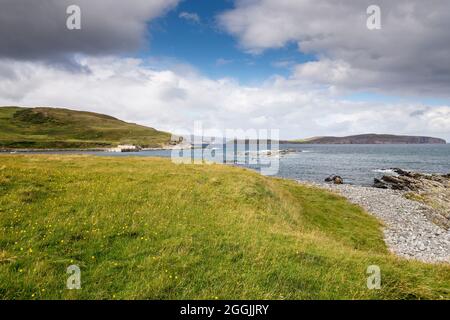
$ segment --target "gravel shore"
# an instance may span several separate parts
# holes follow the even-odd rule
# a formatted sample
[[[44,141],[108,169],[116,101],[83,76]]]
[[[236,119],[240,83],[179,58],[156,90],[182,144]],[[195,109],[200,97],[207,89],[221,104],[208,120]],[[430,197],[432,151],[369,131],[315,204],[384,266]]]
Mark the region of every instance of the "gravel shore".
[[[300,183],[312,185],[332,190],[344,196],[351,202],[359,205],[371,214],[379,218],[385,224],[384,233],[385,241],[391,251],[400,256],[410,259],[416,259],[421,261],[433,263],[444,262],[450,263],[450,231],[433,223],[429,218],[431,208],[412,200],[406,199],[403,195],[404,191],[391,190],[343,184],[341,185],[313,183],[309,182],[299,181]]]

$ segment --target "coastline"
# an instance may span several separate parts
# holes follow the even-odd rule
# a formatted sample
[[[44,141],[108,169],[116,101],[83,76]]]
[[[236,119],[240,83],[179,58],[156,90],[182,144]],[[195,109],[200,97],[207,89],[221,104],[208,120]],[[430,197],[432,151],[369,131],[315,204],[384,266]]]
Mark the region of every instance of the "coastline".
[[[116,153],[109,150],[112,148],[90,148],[72,149],[68,148],[60,149],[56,148],[56,149],[52,148],[52,149],[47,148],[43,149],[38,149],[28,148],[26,149],[0,149],[0,154],[3,153],[7,154],[16,153],[33,153],[40,152],[44,153],[49,152],[47,153],[62,152],[60,153],[69,152],[105,152]],[[176,146],[163,146],[161,147],[147,148],[143,148],[139,151],[149,151],[166,150],[170,150],[177,149]]]
[[[170,293],[167,298],[187,297],[192,299],[204,297],[212,273],[219,275],[213,281],[221,285],[210,290],[209,296],[234,296],[243,290],[255,290],[255,283],[261,284],[251,295],[279,298],[280,293],[287,299],[319,298],[356,299],[377,298],[390,299],[414,296],[422,299],[442,296],[442,281],[449,282],[449,264],[426,264],[397,257],[387,250],[380,222],[361,208],[350,203],[343,197],[330,196],[329,192],[302,186],[292,180],[264,177],[248,169],[220,165],[210,166],[176,165],[168,159],[129,157],[120,158],[70,155],[4,155],[0,167],[0,177],[7,192],[1,194],[4,205],[2,219],[6,242],[3,249],[1,275],[11,289],[4,297],[28,298],[32,292],[38,292],[43,299],[105,299],[120,291],[122,299],[153,296],[161,298],[166,291],[160,289],[176,284],[178,289]],[[85,283],[95,283],[94,291],[87,286],[74,297],[72,292],[62,290],[58,269],[63,275],[65,270],[56,261],[90,267],[82,276]],[[386,290],[366,290],[366,268],[371,265],[381,266]],[[161,281],[148,292],[141,279],[154,279],[162,275]],[[37,263],[54,266],[53,272],[32,272]],[[277,275],[275,287],[267,281],[267,274]],[[191,292],[192,283],[198,283],[199,291]],[[109,281],[97,281],[101,279],[120,279],[117,284]],[[239,281],[239,292],[234,291]],[[46,291],[40,291],[44,282]]]
[[[417,201],[405,198],[406,191],[384,189],[352,184],[343,184],[339,185],[292,179],[287,178],[300,183],[316,187],[337,193],[345,197],[348,201],[364,208],[367,212],[381,220],[385,227],[383,228],[384,240],[390,251],[401,257],[432,263],[446,262],[450,264],[450,230],[436,224],[432,221],[435,214],[433,208]],[[32,150],[28,149],[20,153],[46,152],[95,152],[108,150],[79,149],[73,150]],[[142,151],[153,150],[172,150],[178,147],[149,148]],[[7,154],[12,152],[3,152]]]
[[[102,152],[107,151],[111,148],[89,148],[85,149],[0,149],[0,153],[26,153],[45,152],[51,153],[54,152]]]
[[[405,198],[406,191],[386,189],[380,189],[372,187],[344,184],[339,185],[296,180],[298,183],[328,190],[344,197],[350,202],[360,206],[365,209],[368,213],[376,217],[382,221],[384,226],[383,231],[385,242],[391,252],[406,259],[413,259],[429,263],[450,263],[450,231],[432,222],[432,218],[435,213],[431,207],[416,201]]]

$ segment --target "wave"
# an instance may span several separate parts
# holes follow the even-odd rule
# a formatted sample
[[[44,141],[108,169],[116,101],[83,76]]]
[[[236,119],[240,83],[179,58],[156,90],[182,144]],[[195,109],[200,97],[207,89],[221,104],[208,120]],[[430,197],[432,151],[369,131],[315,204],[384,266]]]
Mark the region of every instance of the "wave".
[[[372,171],[372,172],[381,173],[396,175],[396,172],[392,169],[375,169],[373,170]]]

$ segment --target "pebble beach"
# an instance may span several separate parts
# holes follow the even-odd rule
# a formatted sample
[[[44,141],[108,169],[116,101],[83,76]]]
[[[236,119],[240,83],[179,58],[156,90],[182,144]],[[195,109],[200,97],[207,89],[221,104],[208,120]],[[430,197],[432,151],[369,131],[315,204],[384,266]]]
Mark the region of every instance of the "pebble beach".
[[[409,259],[414,259],[425,262],[432,263],[450,263],[450,231],[432,222],[430,218],[432,214],[432,208],[415,201],[405,198],[403,191],[345,184],[340,185],[321,183],[315,183],[300,181],[300,183],[325,188],[346,197],[349,201],[362,207],[369,213],[380,219],[384,225],[384,239],[390,251],[399,256]]]

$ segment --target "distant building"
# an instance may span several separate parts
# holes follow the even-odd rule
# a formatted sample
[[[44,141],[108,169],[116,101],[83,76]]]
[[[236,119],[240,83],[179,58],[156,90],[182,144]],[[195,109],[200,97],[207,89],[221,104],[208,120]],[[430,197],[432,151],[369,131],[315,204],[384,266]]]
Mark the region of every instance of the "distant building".
[[[117,147],[109,149],[108,151],[111,152],[137,152],[141,150],[141,147],[133,145],[118,145]]]

